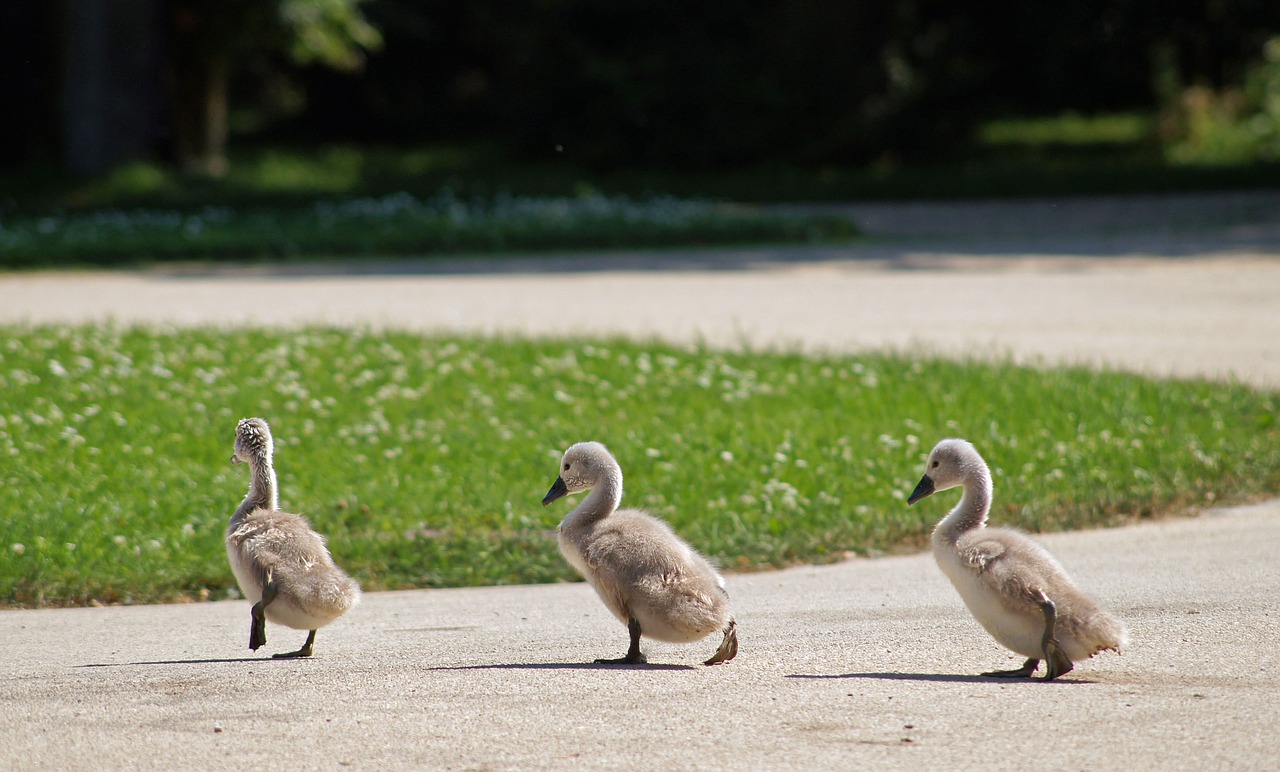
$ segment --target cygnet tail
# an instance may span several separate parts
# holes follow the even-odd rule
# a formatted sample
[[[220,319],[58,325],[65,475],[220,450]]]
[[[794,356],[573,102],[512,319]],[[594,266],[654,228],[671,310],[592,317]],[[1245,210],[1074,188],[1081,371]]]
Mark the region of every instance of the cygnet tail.
[[[1087,621],[1085,627],[1090,645],[1090,651],[1089,656],[1099,652],[1108,650],[1120,653],[1129,645],[1129,637],[1127,629],[1121,621],[1105,611],[1098,609]]]

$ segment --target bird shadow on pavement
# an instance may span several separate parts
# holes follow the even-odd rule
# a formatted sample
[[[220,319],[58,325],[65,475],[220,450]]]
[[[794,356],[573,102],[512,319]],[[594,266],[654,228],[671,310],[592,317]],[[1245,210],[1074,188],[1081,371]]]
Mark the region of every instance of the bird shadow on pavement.
[[[694,666],[675,664],[617,664],[588,662],[589,663],[519,663],[432,667],[430,671],[465,671],[488,670],[519,670],[523,669],[534,670],[582,669],[599,670],[637,670],[642,671],[665,670],[695,670]]]
[[[130,662],[116,663],[90,663],[76,666],[82,668],[108,668],[113,667],[136,666],[181,665],[186,664],[195,665],[229,663],[260,663],[293,661],[308,659],[304,657],[284,658],[277,659],[270,657],[242,657],[240,658],[225,658]]]
[[[830,679],[861,679],[965,683],[1002,684],[1039,682],[1043,679],[1021,678],[1002,678],[977,675],[922,673],[900,673],[855,673],[824,675],[816,674],[790,674],[785,678],[796,679],[823,680]],[[1087,680],[1070,679],[1057,683],[1093,683]]]

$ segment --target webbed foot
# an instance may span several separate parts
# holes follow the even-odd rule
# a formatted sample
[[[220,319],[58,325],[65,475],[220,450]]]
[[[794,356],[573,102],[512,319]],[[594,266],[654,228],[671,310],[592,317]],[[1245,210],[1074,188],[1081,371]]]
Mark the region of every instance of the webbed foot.
[[[265,609],[275,599],[277,592],[277,588],[273,581],[268,580],[264,585],[261,598],[251,607],[251,627],[249,648],[254,651],[266,644],[265,621]]]
[[[1026,660],[1021,668],[1010,670],[992,671],[981,673],[983,677],[1006,678],[1030,678],[1033,674],[1039,665],[1040,659],[1030,658]]]
[[[1041,590],[1039,603],[1045,620],[1045,626],[1042,638],[1042,647],[1046,661],[1046,674],[1042,680],[1051,681],[1073,669],[1073,663],[1061,648],[1055,636],[1056,624],[1056,605]]]
[[[720,645],[712,657],[705,661],[703,664],[708,666],[727,662],[731,660],[736,656],[738,649],[738,642],[736,632],[736,621],[730,620],[729,624],[724,631],[724,636]]]
[[[266,644],[265,623],[265,614],[260,603],[253,605],[251,612],[251,626],[249,644],[249,648],[254,651]]]
[[[303,646],[299,649],[292,652],[278,653],[273,655],[273,658],[282,659],[291,658],[310,657],[313,653],[313,648],[316,631],[311,630]]]
[[[599,658],[594,661],[598,664],[616,664],[620,665],[643,664],[647,664],[647,657],[642,653],[637,652],[634,655],[630,653],[624,657],[616,658]]]
[[[614,659],[602,658],[594,661],[598,664],[647,664],[647,658],[641,651],[640,647],[641,629],[638,620],[631,618],[628,622],[628,628],[630,639],[630,643],[628,651],[624,657]]]
[[[1074,664],[1062,650],[1056,640],[1051,639],[1046,646],[1046,665],[1047,671],[1042,680],[1051,681],[1073,670]]]

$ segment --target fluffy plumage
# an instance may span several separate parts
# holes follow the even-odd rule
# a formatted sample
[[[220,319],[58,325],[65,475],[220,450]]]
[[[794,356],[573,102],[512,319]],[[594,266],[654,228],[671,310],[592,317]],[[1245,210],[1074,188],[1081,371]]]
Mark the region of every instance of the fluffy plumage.
[[[256,650],[265,643],[265,619],[296,629],[310,631],[303,648],[276,657],[311,656],[316,630],[340,617],[360,601],[360,586],[332,561],[325,540],[304,517],[279,510],[276,475],[273,466],[273,443],[268,425],[262,418],[249,418],[238,422],[232,463],[248,463],[251,475],[250,491],[232,517],[226,532],[226,547],[232,570],[244,595],[254,603],[251,612],[250,648]]]
[[[614,458],[603,445],[594,441],[575,444],[563,455],[560,474],[543,501],[544,506],[566,495],[589,490],[590,494],[562,520],[557,530],[559,547],[567,560],[584,576],[610,611],[628,627],[632,642],[625,658],[597,662],[638,663],[646,661],[639,644],[641,635],[668,642],[683,643],[697,641],[718,630],[725,635],[716,653],[704,663],[710,665],[731,660],[737,653],[736,624],[732,616],[723,578],[706,559],[672,531],[668,524],[638,509],[618,509],[622,494],[622,471]]]
[[[1029,677],[1043,659],[1047,661],[1045,680],[1051,680],[1073,669],[1073,662],[1084,660],[1103,650],[1119,651],[1128,644],[1125,626],[1077,588],[1061,564],[1040,545],[1021,532],[1011,529],[985,527],[993,492],[988,466],[973,446],[964,440],[950,439],[940,441],[929,455],[924,476],[908,500],[909,505],[936,492],[963,485],[962,501],[936,526],[932,536],[933,553],[943,573],[950,579],[974,617],[1000,644],[1028,658],[1021,669],[983,673],[990,676]]]

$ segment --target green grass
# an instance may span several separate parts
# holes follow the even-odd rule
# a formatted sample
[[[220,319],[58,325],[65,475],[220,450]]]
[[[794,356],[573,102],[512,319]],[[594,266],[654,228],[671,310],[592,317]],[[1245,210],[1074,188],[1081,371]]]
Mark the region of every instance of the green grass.
[[[612,447],[627,475],[626,503],[653,510],[728,569],[747,570],[916,548],[955,496],[941,495],[910,509],[904,503],[932,443],[947,435],[973,440],[995,469],[997,522],[1038,531],[1112,523],[1280,490],[1280,396],[1235,385],[1153,380],[1122,374],[875,356],[737,354],[627,342],[542,342],[313,329],[294,331],[66,327],[7,327],[0,338],[0,604],[31,606],[229,597],[235,588],[222,546],[224,524],[248,488],[245,470],[229,463],[235,421],[251,414],[268,418],[275,433],[283,507],[305,513],[329,539],[335,557],[369,589],[559,581],[574,577],[554,546],[553,528],[572,504],[538,505],[557,472],[559,454],[573,441],[596,438]]]
[[[1132,113],[1121,113],[1090,116],[1073,113],[1067,113],[1057,116],[1022,119],[1009,118],[991,121],[981,126],[977,131],[979,144],[987,148],[1030,147],[1044,148],[1129,147],[1151,146],[1155,138],[1155,121],[1152,116]]]
[[[827,165],[803,169],[763,159],[758,166],[729,169],[589,169],[567,155],[538,161],[517,158],[493,142],[402,147],[342,145],[310,147],[264,147],[234,142],[229,174],[219,179],[186,175],[156,164],[137,162],[89,179],[72,179],[47,168],[0,178],[0,224],[105,211],[155,210],[190,215],[209,207],[228,209],[238,215],[256,212],[289,217],[316,204],[408,194],[425,203],[450,190],[460,201],[491,203],[505,197],[579,199],[600,195],[642,202],[661,196],[749,203],[868,199],[961,198],[1160,192],[1280,185],[1280,163],[1256,158],[1222,162],[1164,146],[1153,113],[1065,114],[1052,116],[1000,118],[977,126],[967,146],[952,158],[930,165],[904,164],[888,159],[870,165]]]
[[[933,199],[1108,194],[1280,186],[1280,162],[1213,163],[1169,151],[1160,144],[1154,115],[1127,114],[1000,119],[978,127],[968,149],[946,162],[926,167],[885,162],[864,167],[840,166],[801,169],[766,162],[751,168],[712,170],[589,170],[566,158],[538,161],[518,160],[491,143],[405,147],[237,148],[227,175],[221,179],[184,175],[156,164],[133,163],[91,179],[69,179],[43,169],[0,179],[0,269],[89,265],[126,266],[169,260],[306,260],[395,255],[411,256],[842,241],[858,235],[847,218],[825,215],[788,215],[744,204],[869,199]]]

